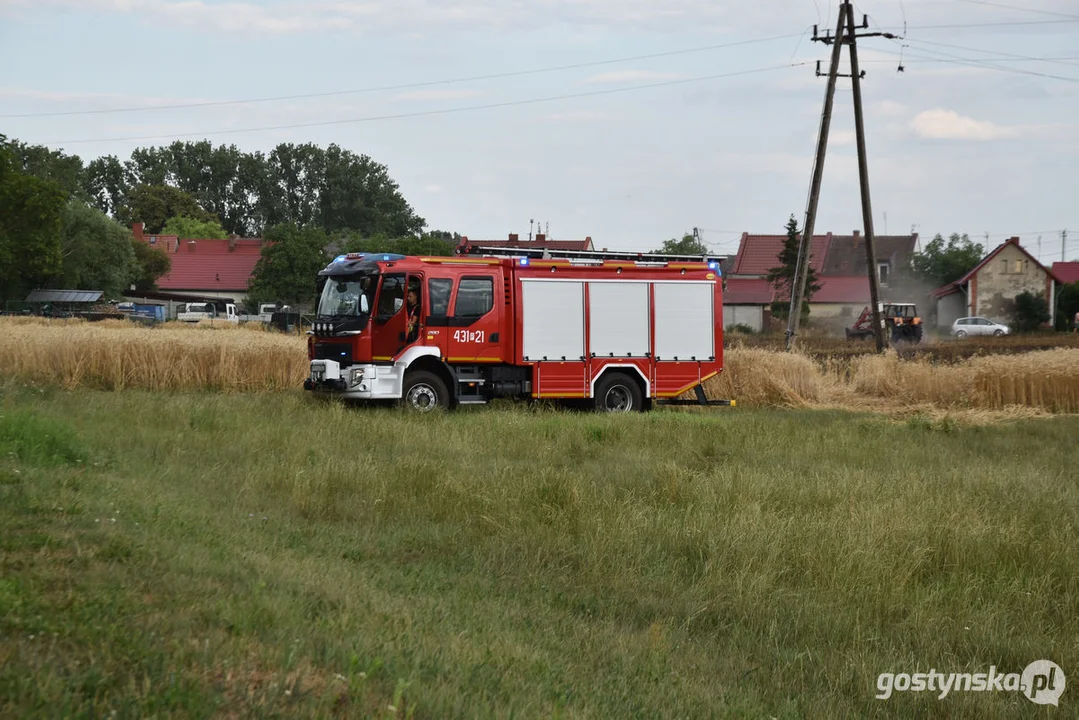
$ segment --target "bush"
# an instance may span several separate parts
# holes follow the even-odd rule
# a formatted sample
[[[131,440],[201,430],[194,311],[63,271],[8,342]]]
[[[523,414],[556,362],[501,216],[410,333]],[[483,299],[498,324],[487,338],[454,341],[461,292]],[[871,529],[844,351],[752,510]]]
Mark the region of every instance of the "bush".
[[[1048,311],[1048,304],[1042,295],[1026,291],[1016,296],[1015,301],[1015,309],[1013,313],[1013,321],[1017,332],[1031,332],[1038,329],[1041,325],[1050,321],[1051,317]]]

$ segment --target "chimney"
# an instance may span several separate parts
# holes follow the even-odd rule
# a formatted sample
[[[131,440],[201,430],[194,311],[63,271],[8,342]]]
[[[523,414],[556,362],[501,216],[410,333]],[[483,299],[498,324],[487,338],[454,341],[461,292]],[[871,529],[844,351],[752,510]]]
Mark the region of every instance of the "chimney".
[[[516,233],[510,233],[508,236],[509,241],[514,242],[518,242],[520,236]]]
[[[545,242],[546,238],[546,235],[542,233],[537,233],[535,237],[537,243],[541,243]]]
[[[195,252],[196,248],[196,241],[193,239],[188,239],[186,243],[187,245],[188,252]]]
[[[860,237],[860,231],[858,230],[854,230],[853,233],[853,237],[856,239]]]
[[[236,248],[238,237],[236,234],[230,234],[228,238],[228,251],[233,252]]]
[[[139,241],[143,240],[144,223],[140,222],[132,223],[131,229],[135,239]]]

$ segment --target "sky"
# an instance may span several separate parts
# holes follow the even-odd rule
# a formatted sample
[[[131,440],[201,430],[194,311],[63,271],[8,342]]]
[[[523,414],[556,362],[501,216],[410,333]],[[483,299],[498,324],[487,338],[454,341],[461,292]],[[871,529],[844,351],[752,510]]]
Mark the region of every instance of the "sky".
[[[0,134],[92,159],[108,153],[126,159],[134,148],[200,139],[265,152],[281,142],[335,144],[383,163],[428,227],[488,240],[543,227],[553,239],[591,239],[597,248],[646,251],[696,228],[714,253],[735,253],[741,232],[780,234],[791,213],[803,223],[825,88],[815,62],[827,70],[830,46],[812,40],[814,24],[835,33],[837,0],[273,0],[0,0]],[[858,40],[875,233],[918,233],[923,243],[937,234],[966,233],[990,249],[1014,234],[1043,262],[1061,260],[1062,231],[1067,230],[1066,258],[1079,261],[1079,3],[1074,0],[864,0],[855,5],[858,23],[868,14],[869,31],[895,34]],[[816,230],[846,234],[862,227],[850,78],[839,79]]]

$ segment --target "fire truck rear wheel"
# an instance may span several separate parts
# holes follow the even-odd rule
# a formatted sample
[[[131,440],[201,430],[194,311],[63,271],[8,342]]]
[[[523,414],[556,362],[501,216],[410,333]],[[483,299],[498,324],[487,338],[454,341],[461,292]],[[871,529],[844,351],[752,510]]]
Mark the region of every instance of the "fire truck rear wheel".
[[[405,375],[402,397],[402,404],[407,410],[419,412],[429,412],[448,408],[450,403],[449,394],[444,382],[435,374],[424,371],[415,371]]]
[[[622,373],[608,373],[596,384],[594,396],[595,409],[600,412],[629,412],[640,411],[643,406],[642,394],[639,385],[630,377]]]

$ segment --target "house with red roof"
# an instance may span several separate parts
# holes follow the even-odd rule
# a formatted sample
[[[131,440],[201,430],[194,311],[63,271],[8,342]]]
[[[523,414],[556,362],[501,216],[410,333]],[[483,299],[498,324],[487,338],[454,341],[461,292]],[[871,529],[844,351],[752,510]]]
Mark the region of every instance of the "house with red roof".
[[[815,321],[834,324],[837,328],[850,324],[870,301],[865,239],[856,229],[849,237],[830,233],[814,236],[811,243],[809,262],[821,287],[810,300],[810,314]],[[724,301],[724,326],[742,323],[758,329],[767,329],[771,323],[769,305],[774,301],[789,301],[789,297],[777,297],[772,286],[766,279],[769,270],[779,265],[779,258],[787,235],[760,235],[743,233],[737,254],[727,271]],[[875,237],[876,262],[882,300],[900,302],[911,301],[906,290],[897,283],[898,273],[909,266],[917,243],[917,233],[900,236],[883,235]]]
[[[262,238],[194,239],[181,239],[176,236],[145,233],[143,223],[134,223],[131,229],[135,238],[166,253],[171,261],[171,271],[157,280],[158,292],[140,294],[138,298],[154,300],[168,305],[170,317],[178,304],[189,302],[228,302],[242,304],[246,298],[249,282],[265,242]]]
[[[467,254],[471,248],[481,248],[488,247],[492,248],[533,249],[548,249],[552,251],[590,251],[594,250],[591,237],[587,237],[583,240],[557,240],[549,239],[544,233],[537,233],[534,239],[522,241],[517,233],[510,233],[507,240],[471,240],[465,236],[461,237],[455,250],[455,254]]]
[[[1059,261],[1052,264],[1052,272],[1062,285],[1079,282],[1079,262],[1075,261],[1064,262]]]
[[[936,289],[931,293],[937,303],[937,328],[950,328],[955,320],[962,317],[978,316],[1010,324],[1015,308],[1015,297],[1025,291],[1046,297],[1050,316],[1055,316],[1056,289],[1062,280],[1057,274],[1043,265],[1021,245],[1018,237],[1011,237],[992,251],[974,268],[956,281]]]

